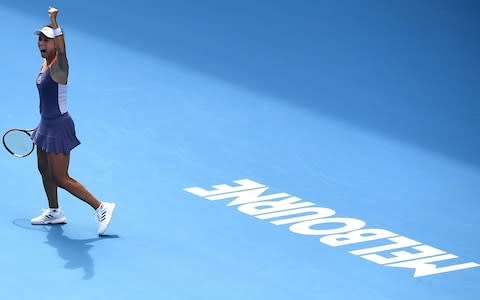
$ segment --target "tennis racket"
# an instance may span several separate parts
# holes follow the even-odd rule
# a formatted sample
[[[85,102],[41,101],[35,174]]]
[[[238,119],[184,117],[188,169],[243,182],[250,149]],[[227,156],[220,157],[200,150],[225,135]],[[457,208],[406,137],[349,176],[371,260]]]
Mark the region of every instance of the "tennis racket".
[[[4,134],[2,139],[4,147],[8,152],[16,157],[22,158],[28,156],[33,152],[34,148],[34,144],[31,139],[31,136],[35,129],[10,129]]]

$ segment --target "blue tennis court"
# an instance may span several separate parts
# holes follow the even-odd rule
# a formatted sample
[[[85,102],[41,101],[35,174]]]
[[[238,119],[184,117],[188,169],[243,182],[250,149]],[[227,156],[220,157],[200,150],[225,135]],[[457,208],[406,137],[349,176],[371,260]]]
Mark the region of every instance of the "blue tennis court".
[[[71,153],[70,173],[100,199],[118,204],[106,236],[98,237],[94,210],[65,191],[60,191],[59,199],[69,221],[66,225],[32,226],[30,220],[48,206],[34,154],[21,159],[0,151],[0,176],[3,191],[0,218],[3,274],[0,286],[4,299],[84,299],[94,297],[113,299],[333,299],[403,299],[475,300],[480,293],[480,83],[480,3],[476,1],[307,1],[140,0],[136,1],[0,1],[0,23],[3,29],[3,66],[0,132],[16,127],[31,128],[39,122],[38,97],[35,81],[41,62],[34,30],[48,23],[47,7],[59,7],[59,22],[64,30],[70,67],[68,106],[82,144]]]

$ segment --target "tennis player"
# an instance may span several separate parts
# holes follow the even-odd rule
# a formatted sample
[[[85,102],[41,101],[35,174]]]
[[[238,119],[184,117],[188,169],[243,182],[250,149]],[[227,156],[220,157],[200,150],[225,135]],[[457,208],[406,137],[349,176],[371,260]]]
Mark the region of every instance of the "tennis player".
[[[58,202],[57,188],[60,187],[88,204],[95,209],[99,225],[98,234],[103,236],[110,222],[116,203],[101,202],[94,197],[82,184],[69,176],[68,171],[71,150],[80,144],[76,136],[74,123],[67,110],[67,85],[69,68],[66,53],[64,35],[57,22],[58,9],[51,7],[47,10],[52,23],[34,32],[38,37],[38,47],[44,60],[36,83],[39,92],[41,121],[32,135],[32,139],[37,148],[38,169],[41,175],[49,206],[40,216],[31,219],[31,223],[35,225],[56,224],[66,223],[66,217]]]

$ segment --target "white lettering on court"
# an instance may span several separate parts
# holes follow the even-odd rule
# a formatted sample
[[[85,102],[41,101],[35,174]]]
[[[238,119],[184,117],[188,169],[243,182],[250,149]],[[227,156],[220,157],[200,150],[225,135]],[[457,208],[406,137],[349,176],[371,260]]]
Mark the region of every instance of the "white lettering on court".
[[[389,267],[414,269],[414,277],[427,276],[478,267],[480,264],[473,262],[455,263],[457,262],[444,263],[458,258],[457,256],[384,229],[366,228],[366,222],[355,218],[341,217],[335,217],[336,212],[329,208],[318,207],[312,202],[304,201],[300,198],[292,196],[286,193],[264,194],[268,189],[266,185],[247,179],[235,180],[236,186],[232,186],[224,184],[214,186],[209,191],[199,187],[186,188],[185,191],[212,201],[231,199],[227,206],[237,206],[238,211],[262,220],[268,220],[272,224],[279,226],[288,224],[291,232],[302,235],[321,236],[320,242],[331,247],[360,244],[371,241],[377,241],[378,246],[360,248],[349,251],[349,253],[375,263]],[[329,224],[328,228],[322,229],[321,224]],[[442,266],[437,265],[442,260]]]

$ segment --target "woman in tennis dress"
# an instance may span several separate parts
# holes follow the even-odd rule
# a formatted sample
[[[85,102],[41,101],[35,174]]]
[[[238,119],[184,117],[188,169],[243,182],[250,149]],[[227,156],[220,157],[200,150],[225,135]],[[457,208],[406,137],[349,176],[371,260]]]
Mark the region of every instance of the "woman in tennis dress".
[[[67,85],[69,68],[66,53],[64,37],[63,33],[57,22],[58,9],[49,7],[48,13],[52,23],[34,32],[38,37],[38,45],[41,55],[44,59],[41,70],[36,82],[40,99],[40,110],[41,120],[32,137],[34,143],[37,147],[38,168],[41,175],[49,206],[40,216],[31,219],[31,223],[35,225],[55,224],[66,223],[66,218],[63,211],[58,204],[57,187],[61,188],[87,203],[96,210],[97,218],[99,225],[98,234],[103,236],[109,224],[115,207],[115,203],[101,202],[94,197],[84,186],[68,175],[68,170],[71,150],[80,144],[75,134],[74,123],[67,110]]]

